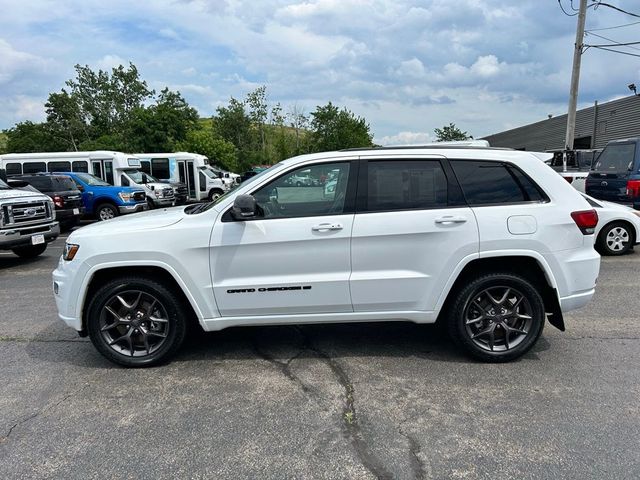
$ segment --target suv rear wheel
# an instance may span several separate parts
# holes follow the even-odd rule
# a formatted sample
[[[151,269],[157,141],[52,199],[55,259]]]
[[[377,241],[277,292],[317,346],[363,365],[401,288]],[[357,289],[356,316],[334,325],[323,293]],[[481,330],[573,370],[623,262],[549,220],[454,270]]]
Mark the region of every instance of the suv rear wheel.
[[[545,313],[543,300],[535,286],[526,279],[510,273],[489,274],[478,277],[471,281],[458,292],[453,302],[449,313],[448,328],[452,340],[468,354],[480,360],[488,362],[504,362],[513,360],[525,354],[536,343],[544,327]]]
[[[114,280],[101,287],[96,293],[89,307],[86,320],[89,337],[98,351],[108,359],[123,366],[132,367],[152,366],[166,361],[176,353],[184,340],[186,329],[186,320],[180,300],[168,289],[163,285],[144,277],[129,277]]]

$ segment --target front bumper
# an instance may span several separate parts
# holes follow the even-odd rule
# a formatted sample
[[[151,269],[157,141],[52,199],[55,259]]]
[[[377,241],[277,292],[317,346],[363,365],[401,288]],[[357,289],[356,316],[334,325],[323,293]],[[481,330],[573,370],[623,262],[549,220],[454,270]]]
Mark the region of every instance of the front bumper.
[[[119,209],[119,213],[121,214],[134,213],[144,211],[148,209],[148,206],[146,202],[142,203],[130,205],[123,205],[118,207]]]
[[[70,262],[66,262],[60,257],[57,269],[52,274],[54,296],[58,313],[58,317],[70,327],[78,331],[82,331],[82,319],[77,307],[78,303],[82,301],[78,296],[82,281],[87,273],[88,267],[84,262],[77,262],[77,258]]]
[[[59,223],[55,221],[43,224],[12,228],[11,227],[0,230],[0,250],[12,249],[12,248],[31,245],[31,239],[33,235],[43,234],[46,242],[50,242],[56,239],[60,233]]]
[[[169,197],[171,198],[167,198],[153,199],[154,205],[160,207],[169,207],[173,206],[175,202],[175,198],[173,197]]]

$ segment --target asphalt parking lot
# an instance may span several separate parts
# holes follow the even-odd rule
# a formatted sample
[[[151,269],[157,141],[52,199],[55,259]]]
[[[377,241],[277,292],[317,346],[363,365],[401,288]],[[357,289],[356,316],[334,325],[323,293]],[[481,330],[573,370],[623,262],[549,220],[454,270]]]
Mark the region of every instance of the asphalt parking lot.
[[[479,364],[464,357],[433,327],[401,323],[245,328],[193,336],[173,363],[159,368],[132,370],[115,367],[100,356],[87,339],[81,339],[57,319],[50,278],[65,241],[59,238],[40,258],[26,262],[9,253],[0,254],[0,478],[346,478],[493,478],[637,479],[640,471],[640,294],[640,253],[603,260],[596,298],[589,307],[566,316],[567,332],[559,332],[548,324],[536,348],[519,361],[503,365]]]

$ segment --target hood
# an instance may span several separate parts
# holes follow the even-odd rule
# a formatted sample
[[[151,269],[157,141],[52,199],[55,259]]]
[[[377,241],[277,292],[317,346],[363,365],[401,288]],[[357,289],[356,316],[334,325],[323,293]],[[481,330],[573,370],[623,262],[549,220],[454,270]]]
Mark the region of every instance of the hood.
[[[162,228],[178,223],[187,215],[184,212],[184,206],[171,208],[151,210],[144,212],[120,216],[110,220],[98,222],[81,228],[73,232],[69,237],[69,242],[86,237],[118,235],[124,235],[136,231],[150,230]]]
[[[49,197],[37,192],[15,189],[0,189],[0,200],[17,199],[32,199],[41,198],[49,200]]]

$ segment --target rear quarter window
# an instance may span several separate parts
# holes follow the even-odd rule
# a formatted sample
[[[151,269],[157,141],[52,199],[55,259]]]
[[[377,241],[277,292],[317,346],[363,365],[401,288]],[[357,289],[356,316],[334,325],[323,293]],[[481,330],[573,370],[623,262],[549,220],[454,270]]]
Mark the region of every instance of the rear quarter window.
[[[485,161],[452,160],[451,165],[462,188],[466,200],[469,205],[496,205],[545,201],[546,197],[537,185],[516,167],[499,162]]]

